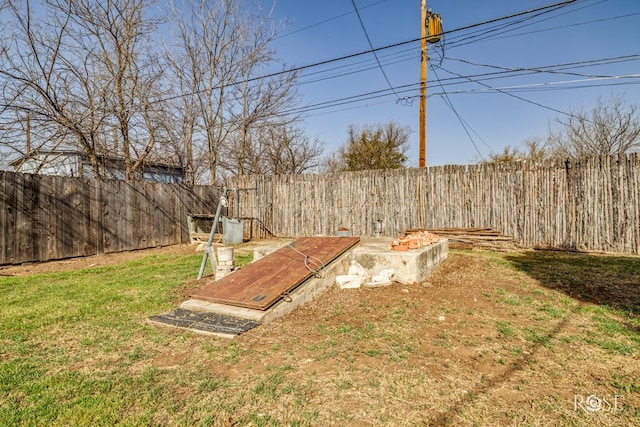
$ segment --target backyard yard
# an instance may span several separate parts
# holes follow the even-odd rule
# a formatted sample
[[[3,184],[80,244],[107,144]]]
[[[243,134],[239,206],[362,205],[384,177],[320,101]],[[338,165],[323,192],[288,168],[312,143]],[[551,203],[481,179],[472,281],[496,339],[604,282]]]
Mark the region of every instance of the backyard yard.
[[[187,244],[150,250],[0,268],[0,425],[265,426],[334,426],[496,425],[621,426],[640,425],[640,257],[540,251],[502,252],[452,250],[426,284],[352,290],[334,288],[290,314],[231,340],[152,325],[146,318],[175,308],[202,284],[195,279],[203,255]],[[251,243],[235,249],[240,261],[250,259]]]

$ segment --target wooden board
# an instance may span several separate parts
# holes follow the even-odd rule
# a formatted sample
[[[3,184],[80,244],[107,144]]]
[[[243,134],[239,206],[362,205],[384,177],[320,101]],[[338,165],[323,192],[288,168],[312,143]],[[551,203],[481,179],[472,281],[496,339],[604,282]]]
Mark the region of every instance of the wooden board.
[[[191,298],[196,299],[260,310],[265,310],[313,275],[313,270],[328,264],[354,245],[359,242],[359,237],[308,237],[298,239],[290,245],[284,247],[270,254],[227,276],[206,286]]]

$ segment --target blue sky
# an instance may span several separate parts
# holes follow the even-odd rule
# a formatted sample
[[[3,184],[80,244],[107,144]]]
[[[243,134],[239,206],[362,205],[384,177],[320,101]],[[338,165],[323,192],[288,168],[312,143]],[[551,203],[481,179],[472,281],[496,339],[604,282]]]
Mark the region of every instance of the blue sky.
[[[517,146],[530,137],[544,137],[555,118],[575,108],[593,106],[599,97],[606,99],[621,93],[629,103],[640,104],[640,0],[577,0],[566,6],[521,22],[515,21],[534,16],[530,14],[464,30],[457,29],[559,2],[552,0],[427,0],[428,8],[442,16],[445,35],[443,45],[429,45],[427,120],[427,166],[474,163],[508,145]],[[420,44],[415,42],[377,51],[385,73],[396,94],[391,91],[372,53],[305,69],[301,74],[299,90],[301,97],[306,132],[323,143],[326,152],[333,152],[346,141],[346,126],[382,123],[391,120],[411,128],[408,166],[417,166],[419,119],[417,94],[420,74]],[[275,16],[289,23],[274,45],[279,59],[289,66],[304,66],[370,50],[369,44],[350,0],[276,0]],[[420,0],[354,0],[374,49],[420,38]],[[597,62],[558,67],[564,64],[597,60]],[[375,98],[363,100],[362,94],[372,94]],[[346,98],[350,102],[339,106],[337,101]],[[329,108],[311,107],[322,103]]]

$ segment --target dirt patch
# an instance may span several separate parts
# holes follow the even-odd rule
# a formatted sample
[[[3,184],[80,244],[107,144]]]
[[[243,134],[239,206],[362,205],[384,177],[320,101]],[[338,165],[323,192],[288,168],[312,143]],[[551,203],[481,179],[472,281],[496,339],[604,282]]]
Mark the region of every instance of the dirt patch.
[[[402,425],[399,419],[412,420],[408,425],[458,425],[553,424],[561,418],[577,425],[589,424],[574,407],[574,396],[589,395],[613,396],[617,391],[606,384],[626,362],[626,355],[597,346],[586,345],[577,337],[589,321],[589,303],[573,300],[566,294],[545,286],[545,282],[524,273],[505,258],[524,256],[518,253],[497,255],[472,252],[452,252],[425,284],[406,286],[397,283],[386,288],[343,290],[334,287],[317,299],[286,316],[236,338],[234,346],[239,356],[237,362],[212,365],[211,372],[239,382],[253,375],[301,384],[311,405],[320,409],[323,420],[339,419],[346,413],[350,425],[374,425],[387,419],[385,413],[375,413],[380,408],[394,410],[394,425]],[[635,409],[640,403],[633,394],[620,392],[625,395],[626,404]],[[584,374],[596,368],[602,372],[596,379]],[[637,286],[634,295],[640,296]]]

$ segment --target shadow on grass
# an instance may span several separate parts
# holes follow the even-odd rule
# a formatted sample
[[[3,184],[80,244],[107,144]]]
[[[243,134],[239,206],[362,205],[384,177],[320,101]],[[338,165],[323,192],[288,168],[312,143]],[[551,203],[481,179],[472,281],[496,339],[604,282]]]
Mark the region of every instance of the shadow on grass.
[[[515,268],[524,272],[548,289],[561,292],[579,301],[597,304],[606,308],[624,311],[628,321],[620,320],[630,334],[640,334],[640,257],[580,254],[568,252],[546,251],[532,251],[505,256],[504,259],[510,262]],[[428,424],[434,426],[455,425],[454,417],[480,396],[508,381],[516,372],[525,368],[536,358],[541,347],[554,340],[562,333],[574,311],[581,310],[577,307],[566,315],[548,332],[543,341],[537,342],[530,346],[525,354],[514,359],[502,373],[480,384],[471,392],[454,404],[452,408],[441,414]]]
[[[531,277],[539,281],[542,286],[556,291],[560,291],[574,299],[628,312],[631,317],[640,317],[640,257],[627,256],[595,255],[553,251],[532,251],[504,257],[518,269],[526,273]]]
[[[427,424],[430,426],[451,426],[455,425],[454,416],[462,412],[464,408],[472,404],[480,396],[488,394],[491,390],[497,388],[511,379],[515,373],[524,369],[536,360],[539,350],[548,342],[555,339],[565,328],[568,322],[570,316],[566,316],[553,328],[543,340],[536,343],[527,348],[527,352],[521,356],[514,359],[504,371],[492,378],[488,379],[477,386],[469,393],[458,401],[449,409]]]

